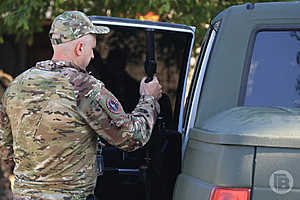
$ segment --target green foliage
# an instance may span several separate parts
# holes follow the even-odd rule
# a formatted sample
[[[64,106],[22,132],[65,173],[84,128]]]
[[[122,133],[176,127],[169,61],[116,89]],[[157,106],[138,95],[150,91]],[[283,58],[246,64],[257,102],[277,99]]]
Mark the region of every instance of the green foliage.
[[[67,10],[79,10],[91,15],[104,15],[116,17],[136,18],[137,14],[144,15],[150,11],[160,15],[160,21],[179,23],[194,26],[197,28],[196,37],[197,45],[199,45],[206,31],[207,25],[214,16],[222,10],[232,5],[241,4],[248,2],[261,2],[262,0],[255,1],[235,0],[150,0],[146,1],[138,0],[52,0],[48,1],[42,0],[0,0],[0,42],[3,42],[3,34],[15,34],[17,39],[26,39],[29,43],[33,42],[33,34],[42,30],[43,24],[46,22],[50,22],[59,14]],[[271,1],[269,0],[263,0],[264,2]]]
[[[44,19],[42,14],[45,13],[49,6],[49,1],[19,0],[10,0],[8,1],[2,0],[0,4],[0,37],[4,34],[15,34],[18,38],[23,37],[27,38],[27,37],[32,35],[32,33],[37,31],[41,31],[42,27],[42,23]]]

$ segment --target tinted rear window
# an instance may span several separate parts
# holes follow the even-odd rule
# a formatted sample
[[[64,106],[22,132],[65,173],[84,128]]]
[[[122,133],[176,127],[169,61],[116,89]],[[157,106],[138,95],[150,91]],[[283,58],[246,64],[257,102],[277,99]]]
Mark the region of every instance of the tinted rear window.
[[[300,107],[300,55],[300,31],[266,31],[258,33],[255,41],[254,48],[249,71],[244,105],[253,106],[275,106],[296,107]]]

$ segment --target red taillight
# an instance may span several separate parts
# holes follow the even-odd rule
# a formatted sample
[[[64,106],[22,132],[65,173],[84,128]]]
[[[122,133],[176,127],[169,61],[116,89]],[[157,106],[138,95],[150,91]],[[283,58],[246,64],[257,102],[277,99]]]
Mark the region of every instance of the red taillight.
[[[246,188],[229,188],[215,187],[212,191],[210,196],[210,200],[250,200],[250,189]]]

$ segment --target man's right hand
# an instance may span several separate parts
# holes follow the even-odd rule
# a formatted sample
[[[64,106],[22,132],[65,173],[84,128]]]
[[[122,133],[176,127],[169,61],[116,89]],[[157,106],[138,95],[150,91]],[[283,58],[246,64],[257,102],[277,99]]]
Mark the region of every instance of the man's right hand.
[[[140,95],[148,95],[153,96],[157,101],[162,95],[162,87],[159,82],[156,76],[154,76],[152,81],[145,83],[145,81],[146,77],[145,77],[141,80],[140,89]]]

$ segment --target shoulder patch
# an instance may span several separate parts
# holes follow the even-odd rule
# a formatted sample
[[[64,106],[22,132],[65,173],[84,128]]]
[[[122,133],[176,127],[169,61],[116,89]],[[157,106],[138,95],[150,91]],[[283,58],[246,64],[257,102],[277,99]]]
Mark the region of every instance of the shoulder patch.
[[[108,97],[106,101],[106,105],[109,111],[113,113],[118,114],[121,112],[121,107],[119,103],[112,97]]]

